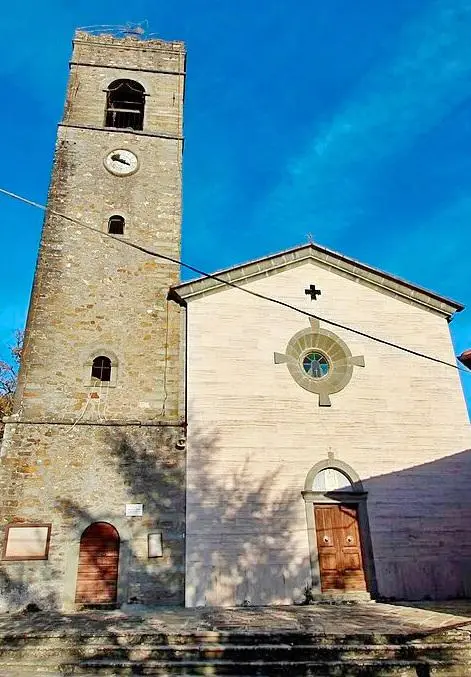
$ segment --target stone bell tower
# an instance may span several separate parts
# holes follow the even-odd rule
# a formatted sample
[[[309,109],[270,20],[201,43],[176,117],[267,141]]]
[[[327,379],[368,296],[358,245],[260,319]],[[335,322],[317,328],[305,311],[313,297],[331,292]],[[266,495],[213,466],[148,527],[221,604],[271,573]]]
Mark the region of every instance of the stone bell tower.
[[[179,281],[179,266],[129,247],[130,242],[179,259],[181,219],[182,126],[186,51],[182,43],[76,32],[64,116],[59,128],[47,209],[27,323],[23,358],[14,413],[5,426],[0,469],[2,548],[0,588],[5,604],[12,607],[30,602],[70,609],[82,604],[181,603],[183,599],[184,507],[184,405],[179,308],[166,300],[169,287]]]

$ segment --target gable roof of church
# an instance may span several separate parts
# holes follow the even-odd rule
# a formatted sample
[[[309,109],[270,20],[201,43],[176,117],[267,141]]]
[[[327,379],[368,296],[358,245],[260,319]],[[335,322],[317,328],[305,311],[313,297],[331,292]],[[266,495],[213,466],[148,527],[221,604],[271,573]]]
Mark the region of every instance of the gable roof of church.
[[[225,281],[239,286],[258,278],[269,276],[311,260],[322,266],[361,284],[372,287],[407,302],[424,307],[450,318],[465,308],[462,304],[400,278],[346,256],[340,253],[314,243],[310,243],[218,271],[209,276],[204,276],[173,286],[170,292],[170,297],[177,301],[186,301],[202,295],[215,292],[226,286]]]

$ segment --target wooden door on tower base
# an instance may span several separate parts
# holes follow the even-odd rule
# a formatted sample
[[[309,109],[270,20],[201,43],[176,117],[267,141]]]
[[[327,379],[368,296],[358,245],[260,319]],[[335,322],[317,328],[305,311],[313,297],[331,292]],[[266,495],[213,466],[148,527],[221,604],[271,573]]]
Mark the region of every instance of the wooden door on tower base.
[[[314,505],[319,562],[322,592],[333,591],[366,591],[366,582],[364,572],[358,521],[358,506],[344,504]]]
[[[111,524],[103,522],[92,523],[83,533],[80,542],[80,550],[75,602],[82,604],[115,604],[117,595],[118,566],[120,538],[117,531]]]

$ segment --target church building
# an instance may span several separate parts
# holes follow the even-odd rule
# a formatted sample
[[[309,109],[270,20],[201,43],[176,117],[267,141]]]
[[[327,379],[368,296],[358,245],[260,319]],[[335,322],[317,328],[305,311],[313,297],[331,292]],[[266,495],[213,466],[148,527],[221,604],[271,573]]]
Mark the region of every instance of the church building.
[[[471,432],[448,325],[461,304],[313,243],[184,283],[180,279],[183,112],[186,56],[183,43],[79,32],[75,35],[64,115],[59,127],[49,195],[28,317],[14,412],[6,421],[0,457],[0,607],[5,611],[34,603],[42,608],[79,609],[85,606],[162,605],[211,606],[290,604],[319,599],[438,599],[471,595]]]

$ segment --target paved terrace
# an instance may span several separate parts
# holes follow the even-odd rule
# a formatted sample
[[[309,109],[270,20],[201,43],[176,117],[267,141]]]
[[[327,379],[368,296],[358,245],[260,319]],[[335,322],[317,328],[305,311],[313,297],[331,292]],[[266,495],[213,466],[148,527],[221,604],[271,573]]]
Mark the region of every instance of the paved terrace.
[[[153,632],[160,632],[169,634],[228,631],[259,632],[309,632],[314,634],[343,635],[362,633],[387,634],[402,634],[421,633],[471,623],[471,601],[454,602],[387,604],[380,603],[334,604],[317,604],[309,606],[233,608],[199,608],[195,609],[169,608],[148,609],[138,608],[110,611],[91,610],[72,614],[61,614],[49,612],[0,614],[0,641],[7,636],[18,635],[29,637],[45,635],[56,635],[105,634],[111,632],[118,634]]]

